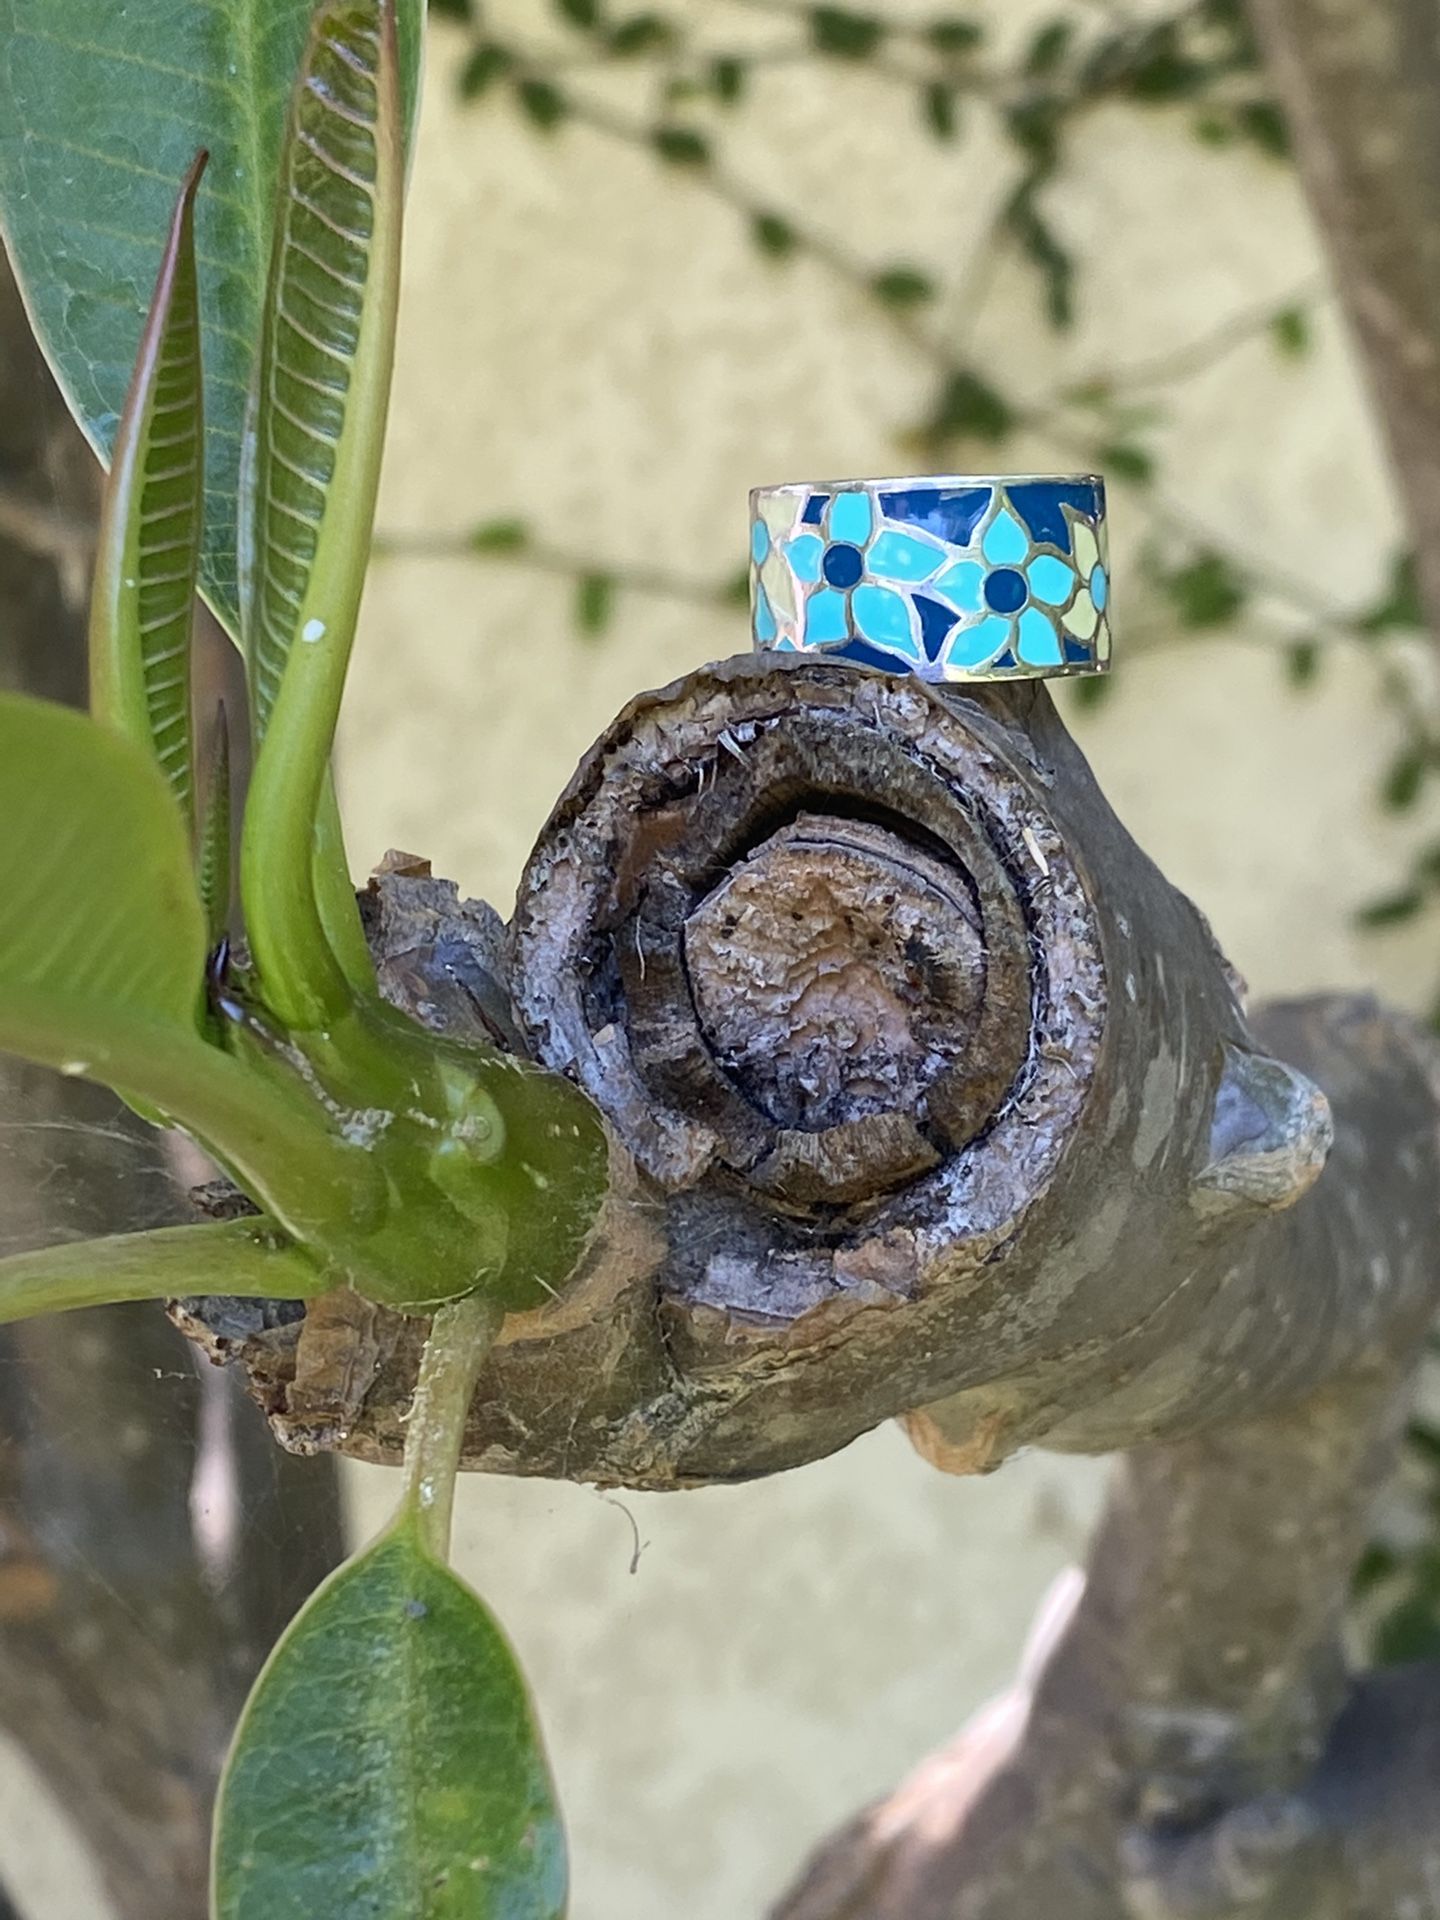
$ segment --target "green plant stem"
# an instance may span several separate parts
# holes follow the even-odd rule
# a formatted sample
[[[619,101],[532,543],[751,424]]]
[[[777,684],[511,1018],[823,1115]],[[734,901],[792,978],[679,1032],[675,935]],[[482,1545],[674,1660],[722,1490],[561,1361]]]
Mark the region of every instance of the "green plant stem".
[[[455,1488],[467,1416],[478,1374],[503,1321],[503,1310],[479,1290],[443,1306],[434,1315],[407,1424],[404,1458],[405,1487],[401,1507],[402,1518],[412,1524],[422,1547],[439,1562],[448,1561]]]
[[[64,1244],[0,1259],[0,1323],[72,1309],[200,1292],[250,1297],[294,1299],[314,1297],[332,1285],[298,1248],[278,1240],[272,1228],[248,1219],[182,1226]]]

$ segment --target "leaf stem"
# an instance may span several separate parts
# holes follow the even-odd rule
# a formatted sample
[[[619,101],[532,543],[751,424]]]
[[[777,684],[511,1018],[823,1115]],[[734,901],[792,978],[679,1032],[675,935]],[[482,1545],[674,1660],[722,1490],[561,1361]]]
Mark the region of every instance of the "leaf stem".
[[[455,1489],[467,1416],[478,1374],[500,1328],[504,1311],[483,1292],[477,1290],[438,1309],[426,1344],[407,1425],[404,1456],[405,1487],[400,1514],[412,1524],[422,1547],[441,1564],[448,1561]]]

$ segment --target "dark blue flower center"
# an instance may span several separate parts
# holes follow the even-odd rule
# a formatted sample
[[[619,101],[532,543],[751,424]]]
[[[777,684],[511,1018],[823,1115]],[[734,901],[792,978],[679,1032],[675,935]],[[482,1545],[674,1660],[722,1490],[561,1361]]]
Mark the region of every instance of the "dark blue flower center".
[[[864,570],[864,559],[860,548],[850,544],[832,544],[827,548],[822,561],[822,570],[825,580],[834,587],[847,589],[855,585],[862,577]]]
[[[1026,601],[1028,590],[1026,580],[1018,570],[1011,568],[999,568],[989,574],[984,584],[984,597],[989,607],[996,612],[1008,614],[1017,611]]]

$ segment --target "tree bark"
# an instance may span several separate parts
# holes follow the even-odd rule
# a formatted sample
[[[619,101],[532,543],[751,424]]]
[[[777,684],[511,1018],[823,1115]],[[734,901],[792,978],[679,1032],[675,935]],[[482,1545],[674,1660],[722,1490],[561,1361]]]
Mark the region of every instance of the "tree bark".
[[[0,1332],[0,1722],[42,1774],[93,1851],[119,1920],[199,1920],[206,1913],[209,1812],[219,1764],[250,1683],[283,1624],[342,1552],[335,1463],[279,1455],[234,1382],[201,1368],[156,1307],[120,1307],[21,1324]],[[96,466],[49,379],[9,277],[0,270],[0,684],[77,704],[85,699],[84,604],[98,494]],[[7,1250],[186,1217],[183,1189],[159,1139],[102,1089],[0,1060],[0,1216]]]
[[[728,662],[634,701],[583,763],[536,845],[509,929],[408,860],[389,860],[368,905],[385,991],[432,1025],[523,1048],[590,1091],[633,1178],[577,1292],[555,1310],[513,1321],[482,1375],[466,1437],[467,1465],[644,1487],[680,1487],[767,1473],[811,1459],[898,1415],[925,1456],[950,1471],[988,1471],[1022,1445],[1130,1453],[1077,1609],[1003,1748],[939,1771],[950,1797],[907,1794],[839,1843],[784,1912],[795,1920],[1025,1920],[1066,1910],[1085,1920],[1281,1912],[1440,1915],[1419,1844],[1389,1860],[1350,1769],[1394,1697],[1350,1688],[1339,1629],[1372,1494],[1392,1464],[1412,1372],[1440,1289],[1440,1052],[1413,1024],[1364,1000],[1329,998],[1272,1008],[1254,1022],[1204,920],[1128,839],[1039,685],[949,691],[798,659]],[[339,1294],[288,1317],[242,1302],[190,1300],[180,1317],[217,1355],[238,1354],[284,1442],[396,1460],[423,1328]],[[1418,1722],[1388,1775],[1440,1813],[1433,1728]],[[1284,1906],[1316,1874],[1330,1907]],[[1342,1774],[1354,1802],[1336,1847]]]
[[[1293,130],[1301,172],[1367,372],[1416,551],[1421,594],[1431,632],[1440,633],[1440,17],[1430,0],[1247,0],[1276,89]]]

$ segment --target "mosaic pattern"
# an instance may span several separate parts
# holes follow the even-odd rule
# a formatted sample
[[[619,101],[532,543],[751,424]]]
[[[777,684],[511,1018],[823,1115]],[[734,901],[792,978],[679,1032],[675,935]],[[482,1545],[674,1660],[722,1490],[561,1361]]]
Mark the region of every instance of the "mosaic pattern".
[[[891,672],[910,672],[933,681],[1045,676],[1105,671],[1110,655],[1104,485],[1100,478],[948,478],[786,485],[752,492],[751,583],[753,636],[758,649],[817,652]]]

